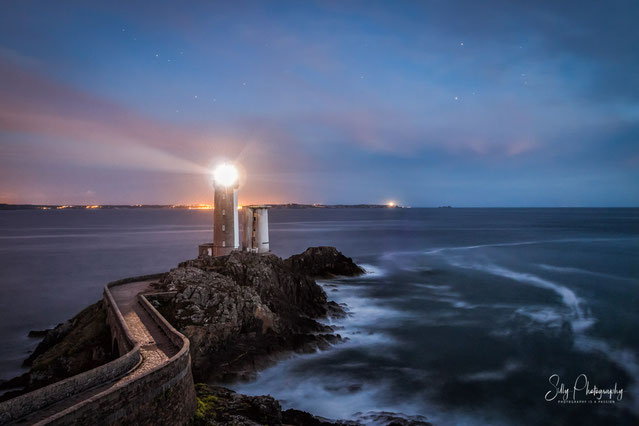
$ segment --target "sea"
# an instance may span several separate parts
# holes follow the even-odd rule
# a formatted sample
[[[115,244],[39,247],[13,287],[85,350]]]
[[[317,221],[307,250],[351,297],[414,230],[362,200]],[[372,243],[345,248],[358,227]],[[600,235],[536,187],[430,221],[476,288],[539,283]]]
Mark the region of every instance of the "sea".
[[[271,250],[284,258],[312,246],[333,245],[367,270],[364,276],[320,281],[330,299],[342,304],[349,314],[343,319],[326,320],[344,337],[345,342],[312,354],[291,354],[250,382],[226,384],[234,390],[251,395],[271,394],[286,408],[295,408],[331,419],[357,419],[374,425],[384,412],[443,425],[639,424],[639,209],[477,209],[467,208],[399,209],[314,209],[274,209],[269,212]],[[197,245],[212,240],[212,211],[172,209],[0,210],[0,380],[22,373],[21,362],[39,342],[27,336],[29,331],[53,327],[101,298],[104,283],[125,277],[165,271],[197,255]]]

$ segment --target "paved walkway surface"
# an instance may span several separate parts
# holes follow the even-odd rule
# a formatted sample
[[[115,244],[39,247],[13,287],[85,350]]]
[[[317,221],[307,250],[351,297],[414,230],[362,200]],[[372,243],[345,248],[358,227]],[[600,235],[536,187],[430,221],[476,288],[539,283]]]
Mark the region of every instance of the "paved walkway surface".
[[[138,302],[137,295],[151,291],[150,285],[151,281],[143,281],[112,287],[111,292],[135,341],[140,343],[143,362],[141,366],[126,377],[132,379],[163,363],[178,352],[180,348],[175,346]]]
[[[150,286],[151,281],[140,281],[121,285],[110,288],[111,293],[124,318],[134,340],[140,343],[141,348],[142,362],[138,367],[116,380],[99,385],[84,392],[53,404],[27,416],[14,423],[21,425],[35,424],[82,401],[97,395],[123,383],[131,381],[150,370],[164,363],[181,349],[176,347],[163,332],[138,302],[137,294],[150,292],[154,291]]]

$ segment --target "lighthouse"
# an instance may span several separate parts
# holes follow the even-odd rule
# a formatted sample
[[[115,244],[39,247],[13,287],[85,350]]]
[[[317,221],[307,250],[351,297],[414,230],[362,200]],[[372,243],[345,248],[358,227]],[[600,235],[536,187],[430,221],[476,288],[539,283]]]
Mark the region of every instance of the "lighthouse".
[[[239,228],[238,205],[238,174],[237,170],[233,165],[227,164],[222,164],[214,171],[214,219],[213,242],[213,256],[227,255],[232,251],[239,248]]]
[[[217,167],[213,173],[214,199],[213,242],[199,245],[199,258],[222,256],[227,255],[240,248],[240,241],[238,199],[239,175],[237,168],[230,164],[225,163]],[[243,251],[254,253],[268,253],[270,249],[269,240],[268,211],[269,205],[248,205],[242,207],[243,224],[242,247]]]
[[[225,163],[217,167],[213,173],[214,199],[213,243],[201,244],[199,247],[199,256],[217,256],[228,255],[234,250],[240,247],[239,240],[240,242],[238,207],[238,198],[239,174],[236,167],[230,164]]]

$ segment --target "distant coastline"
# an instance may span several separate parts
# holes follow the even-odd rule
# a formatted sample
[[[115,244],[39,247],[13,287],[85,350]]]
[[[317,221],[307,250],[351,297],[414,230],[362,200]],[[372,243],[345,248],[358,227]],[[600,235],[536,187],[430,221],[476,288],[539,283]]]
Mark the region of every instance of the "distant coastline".
[[[74,209],[86,210],[103,209],[176,209],[199,210],[209,210],[214,209],[212,205],[197,204],[183,205],[145,205],[141,204],[135,205],[61,205],[35,204],[0,204],[0,210],[51,210]],[[281,208],[292,209],[327,208],[331,209],[350,208],[377,208],[396,209],[409,208],[411,207],[394,205],[390,206],[385,204],[354,204],[350,205],[344,204],[327,205],[323,204],[307,204],[290,203],[286,204],[269,204],[270,208],[277,209]]]
[[[397,205],[390,206],[386,204],[311,204],[290,203],[286,204],[268,204],[269,208],[276,209],[350,209],[354,208],[367,209],[409,209],[413,208],[420,209],[504,209],[520,210],[525,209],[637,209],[639,206],[537,206],[533,207],[527,206],[501,206],[479,207],[467,206],[457,207],[448,205],[438,206],[425,206],[416,207]],[[196,204],[184,205],[156,205],[152,204],[134,205],[60,205],[38,204],[0,204],[0,211],[21,210],[62,210],[67,209],[76,210],[141,209],[171,209],[194,210],[213,210],[213,205]]]

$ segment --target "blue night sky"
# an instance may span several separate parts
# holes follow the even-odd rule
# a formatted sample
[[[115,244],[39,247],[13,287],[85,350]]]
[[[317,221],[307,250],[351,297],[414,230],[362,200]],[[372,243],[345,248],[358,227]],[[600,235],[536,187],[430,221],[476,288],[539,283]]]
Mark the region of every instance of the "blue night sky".
[[[639,195],[639,1],[533,1],[309,2],[33,1],[2,1],[0,21],[0,203],[75,203],[112,204],[213,202],[206,171],[223,158],[236,162],[243,168],[240,202],[379,203],[392,200],[411,206],[638,206]]]

